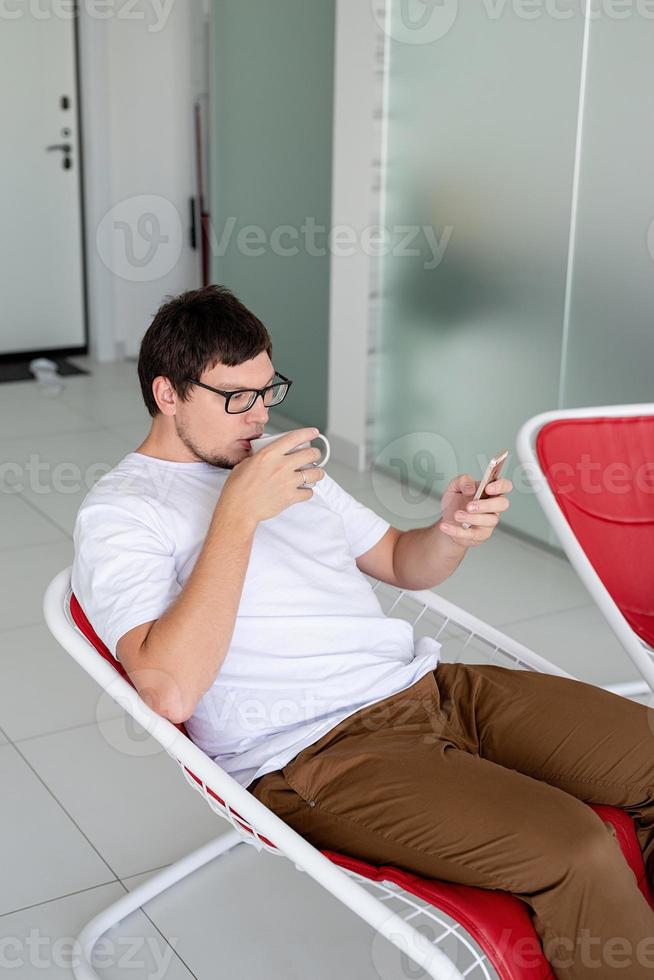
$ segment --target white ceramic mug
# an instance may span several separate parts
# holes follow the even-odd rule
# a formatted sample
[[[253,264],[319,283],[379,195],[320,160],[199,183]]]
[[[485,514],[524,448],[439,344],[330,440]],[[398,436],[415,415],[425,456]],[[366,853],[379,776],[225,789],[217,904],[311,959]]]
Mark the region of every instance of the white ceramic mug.
[[[330,457],[330,445],[327,437],[320,433],[318,433],[313,440],[303,442],[289,451],[288,455],[310,446],[311,442],[319,439],[323,441],[325,445],[325,453],[323,458],[315,463],[308,464],[309,467],[316,466],[323,467]],[[289,433],[280,433],[271,435],[264,435],[250,442],[251,450],[253,454],[270,443]],[[301,469],[309,468],[304,466]]]

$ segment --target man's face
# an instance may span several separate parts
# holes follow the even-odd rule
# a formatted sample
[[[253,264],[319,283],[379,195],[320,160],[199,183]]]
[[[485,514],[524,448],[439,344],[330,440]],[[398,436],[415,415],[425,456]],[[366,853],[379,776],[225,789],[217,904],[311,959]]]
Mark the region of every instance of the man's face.
[[[191,387],[187,401],[176,400],[176,414],[173,418],[178,437],[197,459],[218,467],[231,469],[251,453],[247,440],[256,438],[261,435],[268,420],[268,409],[264,406],[262,397],[258,397],[249,410],[238,415],[225,412],[225,397],[196,385]],[[274,367],[267,353],[262,352],[254,358],[234,367],[218,364],[195,379],[213,387],[225,390],[233,390],[243,388],[263,388],[274,380]]]

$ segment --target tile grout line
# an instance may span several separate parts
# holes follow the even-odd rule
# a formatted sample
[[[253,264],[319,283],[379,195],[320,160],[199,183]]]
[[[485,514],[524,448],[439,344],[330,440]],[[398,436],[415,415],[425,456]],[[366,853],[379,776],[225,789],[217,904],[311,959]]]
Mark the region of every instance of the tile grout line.
[[[581,610],[581,609],[596,608],[593,602],[587,602],[577,606],[567,607],[560,609],[553,609],[540,613],[531,615],[520,619],[512,620],[494,624],[496,629],[504,629],[510,626],[534,621],[543,617]]]
[[[74,896],[84,894],[109,885],[118,884],[124,889],[125,895],[131,894],[121,878],[115,879],[53,897],[46,900],[0,913],[0,918],[40,908],[49,904]],[[136,911],[140,911],[149,922],[163,941],[195,980],[199,980],[198,976],[190,967],[163,933],[159,927],[141,905]],[[154,871],[163,869],[169,865],[163,865],[159,868],[150,869]],[[148,871],[127,877],[138,877],[138,874],[147,874]]]
[[[51,435],[74,435],[80,432],[87,434],[93,432],[99,431],[110,435],[117,439],[123,439],[122,435],[113,428],[102,422],[91,419],[92,425],[88,428],[72,430],[59,430]],[[57,530],[65,535],[71,542],[73,539],[72,532],[61,525],[44,510],[40,508],[21,491],[17,496],[38,515],[44,518]],[[67,408],[81,420],[88,421],[88,417],[80,414],[64,402]],[[13,549],[8,548],[4,549],[0,548],[0,552],[4,550],[16,550],[25,547],[20,545]],[[22,437],[16,437],[15,441],[30,439],[29,435]],[[125,454],[134,450],[125,450]],[[130,424],[131,420],[125,423]]]
[[[107,868],[114,876],[115,880],[120,880],[115,871],[80,826],[35,768],[26,757],[18,745],[10,740],[8,740],[9,744],[18,754],[25,764],[31,771],[54,801],[66,815],[89,845]],[[0,731],[7,738],[7,734],[1,726]]]
[[[131,716],[117,705],[119,712],[114,716],[103,718],[98,721],[82,722],[61,728],[25,736],[15,739],[11,739],[5,731],[5,736],[12,745],[22,744],[38,738],[43,738],[90,727],[99,728],[100,722],[102,723],[119,720],[122,718]]]
[[[7,740],[7,744],[15,748],[19,755],[78,830],[114,876],[114,879],[71,892],[22,907],[9,910],[0,914],[0,918],[20,912],[39,907],[61,899],[86,892],[115,883],[120,884],[127,896],[129,890],[125,884],[125,880],[144,874],[148,874],[168,867],[169,863],[121,878],[114,870],[73,818],[39,774],[11,740],[5,730],[0,725],[0,732]],[[195,980],[199,979],[143,907],[139,906],[139,909],[169,948]]]
[[[58,896],[26,906],[9,910],[0,914],[0,918],[9,915],[38,907],[60,899],[93,890],[108,884],[119,883],[127,895],[129,891],[124,882],[132,877],[155,872],[169,866],[170,862],[123,878],[118,875],[44,780],[10,737],[4,728],[0,725],[0,732],[7,740],[4,747],[8,745],[15,749],[21,758],[73,824],[113,875],[114,879]],[[198,980],[197,976],[170,942],[143,907],[139,906],[140,910],[173,953],[193,977]],[[62,730],[66,731],[87,726],[81,725]],[[25,741],[41,736],[31,736],[20,741]]]
[[[21,492],[15,495],[22,501],[36,514],[47,521],[50,525],[61,533],[71,542],[73,541],[72,533],[59,525],[47,512],[42,510]],[[6,548],[0,548],[0,551],[7,551],[14,550],[31,546],[27,545],[18,545],[18,546]],[[62,542],[45,542],[33,546],[37,547],[52,543],[56,544]]]
[[[13,741],[1,726],[0,731],[6,739],[6,744],[12,746],[21,758],[80,833],[109,870],[114,876],[114,881],[120,884],[127,895],[129,891],[122,880],[79,825],[18,747],[21,743],[35,739],[91,726],[97,727],[98,722],[90,722],[42,733]],[[87,433],[99,430],[109,434],[118,440],[123,438],[115,429],[96,418],[90,418],[82,413],[79,406],[69,404],[66,400],[62,399],[61,403],[75,417],[86,424],[80,429],[70,430],[66,429],[57,431],[54,435],[73,435],[79,432]],[[74,541],[71,532],[52,518],[50,514],[40,508],[22,492],[18,496],[27,507],[44,519],[70,542]],[[156,924],[141,907],[142,912],[162,939],[169,947],[191,976],[197,980],[197,976],[191,969],[174,947],[168,941]],[[58,900],[55,898],[18,909],[11,910],[0,914],[0,918],[9,915]],[[110,881],[93,886],[87,889],[82,889],[57,897],[61,898],[83,893],[114,882]],[[0,631],[4,632],[42,624],[42,619],[36,623],[30,623]],[[25,546],[18,546],[14,548],[0,549],[8,552],[19,549],[24,550]],[[16,437],[16,441],[29,438],[29,434],[23,437]],[[104,720],[115,720],[121,717],[120,713],[113,718]],[[125,424],[129,424],[140,420],[127,420]],[[50,542],[44,542],[33,546],[38,547]],[[136,874],[148,874],[147,870]],[[149,869],[151,871],[160,869]],[[159,868],[167,867],[163,865]],[[127,878],[136,876],[126,876]]]
[[[39,908],[48,904],[91,891],[114,884],[119,884],[124,887],[123,883],[117,877],[115,879],[93,885],[86,888],[79,889],[46,899],[40,902],[36,902],[28,905],[9,910],[5,912],[0,912],[0,919],[4,917]]]
[[[119,879],[123,885],[132,878],[136,878],[148,874],[153,874],[169,867],[172,862],[166,862],[164,864],[152,867],[143,871],[127,875]]]
[[[170,949],[184,967],[195,980],[199,980],[198,976],[190,967],[181,955],[167,938],[145,909],[139,905],[139,910],[151,924],[164,942]],[[129,895],[129,891],[121,880],[121,885]],[[155,898],[160,896],[153,896]]]

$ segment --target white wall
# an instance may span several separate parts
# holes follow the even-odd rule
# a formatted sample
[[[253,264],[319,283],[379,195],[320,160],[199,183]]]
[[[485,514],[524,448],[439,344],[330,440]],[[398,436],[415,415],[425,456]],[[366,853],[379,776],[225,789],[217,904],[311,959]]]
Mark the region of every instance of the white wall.
[[[192,117],[192,103],[197,93],[207,92],[207,36],[208,0],[169,4],[169,16],[163,25],[155,24],[150,6],[142,0],[134,10],[141,19],[98,19],[88,15],[92,5],[80,4],[80,69],[83,134],[90,352],[101,361],[136,355],[141,337],[163,297],[199,285],[199,255],[188,248],[188,197],[195,189]],[[337,0],[332,209],[332,225],[345,224],[361,230],[373,222],[377,205],[373,191],[375,143],[374,111],[379,101],[379,82],[374,73],[378,32],[368,0]],[[332,257],[330,300],[329,436],[334,440],[335,456],[358,468],[365,465],[370,299],[375,262],[361,252],[351,257]],[[119,220],[131,227],[134,253],[144,255],[148,244],[138,235],[138,197],[152,195],[166,199],[178,212],[184,236],[177,262],[163,274],[139,282],[125,257],[126,231],[106,228]],[[162,235],[170,232],[163,214],[159,215]],[[136,199],[135,206],[126,211],[121,202]],[[102,249],[98,248],[98,230],[103,220]],[[165,258],[166,248],[161,246],[158,257]]]
[[[378,178],[381,135],[374,113],[380,107],[382,82],[378,73],[379,30],[373,16],[371,0],[337,0],[336,13],[332,210],[332,226],[345,225],[355,230],[358,242],[363,229],[379,222],[380,201],[374,187]],[[335,457],[358,470],[366,466],[366,421],[371,395],[369,388],[369,350],[374,330],[374,316],[378,261],[358,248],[349,256],[332,254],[330,294],[330,344],[328,410],[328,431]]]
[[[199,285],[199,254],[188,245],[189,198],[195,191],[193,104],[195,96],[207,88],[203,22],[207,6],[206,2],[176,2],[156,6],[164,11],[158,14],[153,4],[141,0],[135,5],[116,5],[108,20],[90,15],[94,5],[80,4],[80,77],[83,137],[90,350],[100,361],[136,355],[142,335],[164,297]]]

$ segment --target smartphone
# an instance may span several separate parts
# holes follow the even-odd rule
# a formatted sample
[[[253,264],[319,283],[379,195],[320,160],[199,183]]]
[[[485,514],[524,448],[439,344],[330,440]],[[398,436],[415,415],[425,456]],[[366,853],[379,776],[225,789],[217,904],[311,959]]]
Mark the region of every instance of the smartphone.
[[[472,500],[478,500],[486,497],[485,489],[488,484],[495,481],[498,477],[508,456],[509,449],[506,449],[491,458],[485,472]],[[461,523],[462,528],[470,528],[472,525],[466,521]]]

